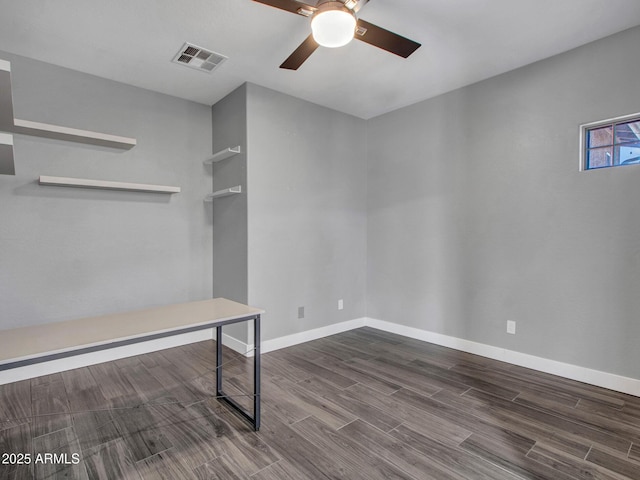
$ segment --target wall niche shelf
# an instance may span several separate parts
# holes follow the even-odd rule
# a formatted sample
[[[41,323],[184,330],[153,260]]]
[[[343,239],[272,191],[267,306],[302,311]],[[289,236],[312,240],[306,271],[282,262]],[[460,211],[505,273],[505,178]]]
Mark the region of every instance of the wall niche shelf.
[[[204,200],[206,202],[210,202],[215,199],[223,197],[242,193],[242,188],[239,184],[238,186],[236,186],[220,190],[207,195]]]
[[[131,149],[137,144],[136,139],[132,138],[84,130],[38,122],[14,118],[11,82],[11,63],[0,59],[0,131],[6,132],[10,134],[20,134],[78,143],[122,149]]]
[[[180,193],[181,187],[132,183],[75,178],[64,177],[44,176],[41,175],[38,180],[39,185],[64,187],[85,188],[111,190],[169,194]]]
[[[230,147],[215,153],[212,157],[202,162],[206,165],[210,165],[212,164],[241,153],[241,149],[240,145],[235,147]]]

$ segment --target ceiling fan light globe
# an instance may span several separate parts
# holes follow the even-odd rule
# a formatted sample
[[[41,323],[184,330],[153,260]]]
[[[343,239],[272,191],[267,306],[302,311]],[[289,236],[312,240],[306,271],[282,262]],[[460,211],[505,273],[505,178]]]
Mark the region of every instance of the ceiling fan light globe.
[[[354,37],[356,25],[356,19],[352,12],[345,9],[318,11],[313,17],[311,21],[311,27],[314,40],[320,45],[325,47],[334,48],[340,47],[349,43]]]

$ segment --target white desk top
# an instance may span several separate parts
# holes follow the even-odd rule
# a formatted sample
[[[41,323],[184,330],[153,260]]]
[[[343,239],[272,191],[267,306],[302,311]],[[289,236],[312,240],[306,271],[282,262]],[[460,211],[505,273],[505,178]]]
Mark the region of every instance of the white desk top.
[[[258,309],[223,298],[217,298],[208,300],[177,304],[129,312],[73,320],[6,330],[0,330],[0,364],[35,357],[44,354],[75,350],[80,348],[104,344],[146,336],[151,334],[175,331],[190,327],[231,320],[264,313],[264,310]]]

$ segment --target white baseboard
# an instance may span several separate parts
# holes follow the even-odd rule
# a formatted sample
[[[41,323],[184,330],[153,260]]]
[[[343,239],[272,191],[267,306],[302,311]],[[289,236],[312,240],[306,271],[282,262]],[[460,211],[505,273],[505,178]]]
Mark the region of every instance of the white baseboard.
[[[26,366],[0,372],[0,385],[74,369],[142,354],[211,339],[213,334],[211,329],[207,329],[169,337],[94,352]]]
[[[254,357],[254,344],[248,344],[237,339],[224,333],[222,335],[222,344],[243,355],[247,357]]]
[[[359,318],[306,331],[268,340],[261,342],[261,353],[266,353],[302,343],[314,340],[365,326],[366,322],[366,318]]]
[[[497,347],[432,332],[376,319],[366,318],[366,325],[373,328],[474,354],[543,372],[632,395],[640,397],[640,380],[578,366]]]
[[[566,378],[640,397],[640,380],[578,366],[467,340],[367,317],[364,317],[268,340],[261,341],[261,354],[314,340],[365,326],[474,354]],[[0,385],[82,367],[206,340],[214,338],[212,330],[204,330],[190,333],[61,359],[0,372]],[[241,354],[249,357],[253,356],[253,345],[242,342],[223,333],[223,344]]]

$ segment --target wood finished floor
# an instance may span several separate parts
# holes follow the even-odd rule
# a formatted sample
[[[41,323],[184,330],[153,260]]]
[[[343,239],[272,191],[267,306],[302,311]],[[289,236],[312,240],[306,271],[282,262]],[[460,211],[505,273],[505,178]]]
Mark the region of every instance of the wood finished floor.
[[[214,398],[213,342],[205,342],[0,386],[0,452],[79,454],[78,465],[33,464],[28,466],[0,466],[0,479],[240,479],[249,480],[352,479],[499,479],[640,479],[640,399],[368,328],[364,328],[263,355],[263,404],[261,432],[256,433]],[[251,362],[225,350],[225,390],[230,394],[249,390]]]

